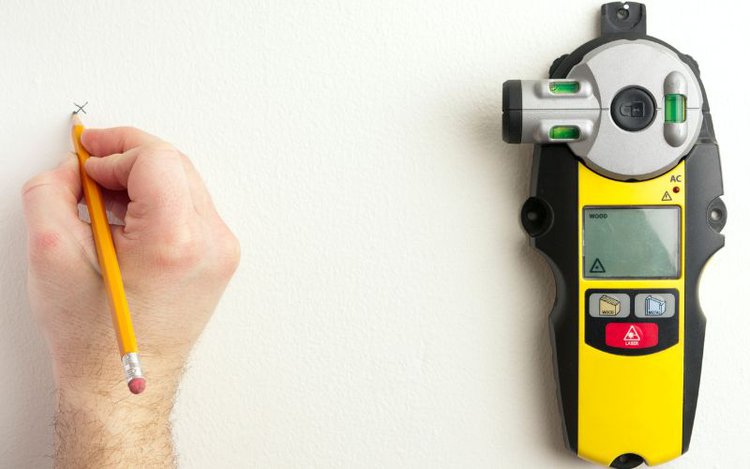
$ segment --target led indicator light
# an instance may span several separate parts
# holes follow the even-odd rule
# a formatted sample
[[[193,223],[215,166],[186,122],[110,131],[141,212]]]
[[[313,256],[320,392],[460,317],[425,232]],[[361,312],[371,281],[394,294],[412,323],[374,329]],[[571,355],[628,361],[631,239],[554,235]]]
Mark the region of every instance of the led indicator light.
[[[549,87],[550,91],[554,94],[573,94],[577,93],[580,89],[580,83],[576,81],[568,81],[562,82],[559,81],[555,82],[550,82]]]
[[[683,123],[686,119],[686,96],[679,94],[667,94],[665,97],[665,123]]]
[[[549,135],[551,140],[578,140],[580,136],[580,129],[576,126],[555,126],[550,129],[550,133]]]

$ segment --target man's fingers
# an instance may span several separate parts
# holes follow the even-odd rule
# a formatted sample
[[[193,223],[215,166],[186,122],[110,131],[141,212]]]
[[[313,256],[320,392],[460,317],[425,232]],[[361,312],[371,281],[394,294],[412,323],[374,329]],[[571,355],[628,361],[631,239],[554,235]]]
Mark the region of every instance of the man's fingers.
[[[126,233],[140,233],[144,232],[169,237],[176,230],[186,226],[190,216],[193,212],[193,205],[190,184],[185,171],[183,154],[163,142],[150,145],[140,146],[112,156],[101,158],[92,157],[87,161],[86,170],[90,177],[104,187],[111,190],[127,190],[130,201],[125,218]]]
[[[87,160],[85,168],[88,175],[104,188],[114,191],[123,191],[128,189],[128,182],[130,174],[138,156],[144,150],[140,146],[121,153],[112,154],[106,157],[101,158],[97,157],[92,157]]]
[[[127,186],[130,169],[135,162],[136,156],[145,153],[157,156],[156,148],[162,148],[169,151],[176,151],[172,146],[157,137],[135,128],[129,127],[118,127],[106,129],[86,129],[82,136],[82,142],[92,156],[97,156],[118,159],[117,164],[102,164],[95,160],[87,165],[87,172],[102,186],[111,190],[129,190]],[[215,209],[207,190],[200,176],[190,161],[183,154],[182,161],[195,211],[201,215],[215,214]]]
[[[63,163],[53,170],[41,174],[28,181],[23,187],[22,196],[26,221],[30,231],[50,225],[58,225],[63,224],[67,228],[73,223],[78,221],[77,203],[82,194],[77,159],[72,155],[68,155]]]
[[[81,186],[77,159],[69,154],[64,162],[55,169],[36,176],[24,185],[22,191],[23,208],[30,242],[29,253],[32,257],[53,258],[63,263],[69,259],[68,255],[77,256],[81,254],[94,259],[93,245],[89,246],[87,242],[91,229],[78,218],[78,201],[81,196]]]
[[[141,130],[131,127],[115,127],[117,128],[99,129],[86,129],[81,136],[81,141],[83,145],[92,156],[106,156],[119,153],[123,153],[136,147],[146,145],[151,143],[160,142],[159,138]]]

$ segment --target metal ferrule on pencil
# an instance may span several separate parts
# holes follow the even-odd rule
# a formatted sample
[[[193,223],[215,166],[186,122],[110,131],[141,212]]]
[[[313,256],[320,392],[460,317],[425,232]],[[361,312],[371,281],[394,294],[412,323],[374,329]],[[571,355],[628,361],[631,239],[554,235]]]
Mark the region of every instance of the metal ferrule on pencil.
[[[122,362],[123,368],[125,375],[126,381],[129,383],[132,379],[137,378],[143,378],[143,371],[140,364],[138,353],[128,353],[122,356]]]

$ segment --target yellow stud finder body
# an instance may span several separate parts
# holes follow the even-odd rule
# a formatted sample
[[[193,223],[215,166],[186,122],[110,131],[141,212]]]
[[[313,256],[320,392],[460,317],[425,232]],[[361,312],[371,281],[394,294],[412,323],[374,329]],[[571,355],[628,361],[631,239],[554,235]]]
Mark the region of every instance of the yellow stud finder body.
[[[719,156],[707,100],[695,61],[663,42],[646,35],[645,5],[616,2],[602,6],[602,36],[554,62],[549,80],[507,81],[503,88],[503,135],[509,143],[535,143],[531,195],[522,209],[521,220],[535,247],[545,255],[555,275],[557,295],[550,322],[566,445],[583,459],[616,468],[627,469],[643,464],[657,465],[678,457],[689,449],[700,380],[705,321],[697,296],[699,277],[708,259],[725,244],[721,231],[726,221]]]
[[[602,296],[593,305],[582,300],[578,309],[579,323],[578,351],[579,365],[578,453],[583,458],[608,464],[622,454],[637,454],[647,458],[652,466],[682,455],[682,440],[684,342],[679,324],[684,322],[683,298],[685,289],[684,273],[679,269],[679,277],[664,279],[604,279],[600,277],[588,278],[579,274],[579,298],[585,299],[588,291],[602,291]],[[642,207],[651,210],[673,210],[680,215],[684,212],[685,184],[673,182],[684,179],[685,165],[681,164],[662,176],[641,183],[621,182],[605,178],[579,164],[578,211],[589,215],[598,211],[586,207]],[[605,326],[605,347],[607,327],[621,326],[609,334],[614,347],[627,347],[625,337],[632,326],[636,332],[629,347],[622,350],[653,350],[648,340],[658,340],[661,346],[672,345],[659,352],[636,356],[615,355],[587,343],[586,334],[590,329]],[[625,308],[634,309],[636,298],[645,303],[647,297],[663,299],[665,293],[674,295],[675,307],[671,318],[655,315],[648,319],[634,318],[634,311],[625,317],[625,322],[612,322],[615,316],[623,316]],[[621,312],[614,316],[601,308],[598,302],[603,297],[619,298],[620,292],[631,292],[629,306],[620,301]],[[679,225],[675,226],[680,245],[684,246],[685,218],[677,215],[674,219]],[[583,219],[579,223],[579,247],[583,250]],[[578,272],[594,268],[592,263],[586,266],[581,256]],[[601,269],[609,269],[606,253],[601,256]],[[659,330],[644,331],[644,325],[655,325]],[[683,250],[678,250],[679,264],[684,265]],[[669,200],[662,200],[664,193],[670,194]]]

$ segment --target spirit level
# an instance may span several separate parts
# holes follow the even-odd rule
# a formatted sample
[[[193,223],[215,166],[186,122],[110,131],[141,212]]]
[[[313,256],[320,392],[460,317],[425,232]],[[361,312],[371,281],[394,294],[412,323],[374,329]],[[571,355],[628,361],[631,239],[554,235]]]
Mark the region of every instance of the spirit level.
[[[699,277],[706,262],[725,242],[720,232],[726,221],[718,148],[707,101],[696,61],[665,43],[646,34],[646,10],[643,4],[614,2],[602,6],[601,36],[553,62],[549,80],[509,81],[503,85],[503,137],[509,143],[535,143],[531,195],[522,208],[522,222],[534,246],[547,257],[555,277],[557,298],[550,319],[566,445],[582,458],[616,468],[633,468],[644,462],[652,466],[676,458],[688,450],[697,402],[706,321],[697,298]]]

